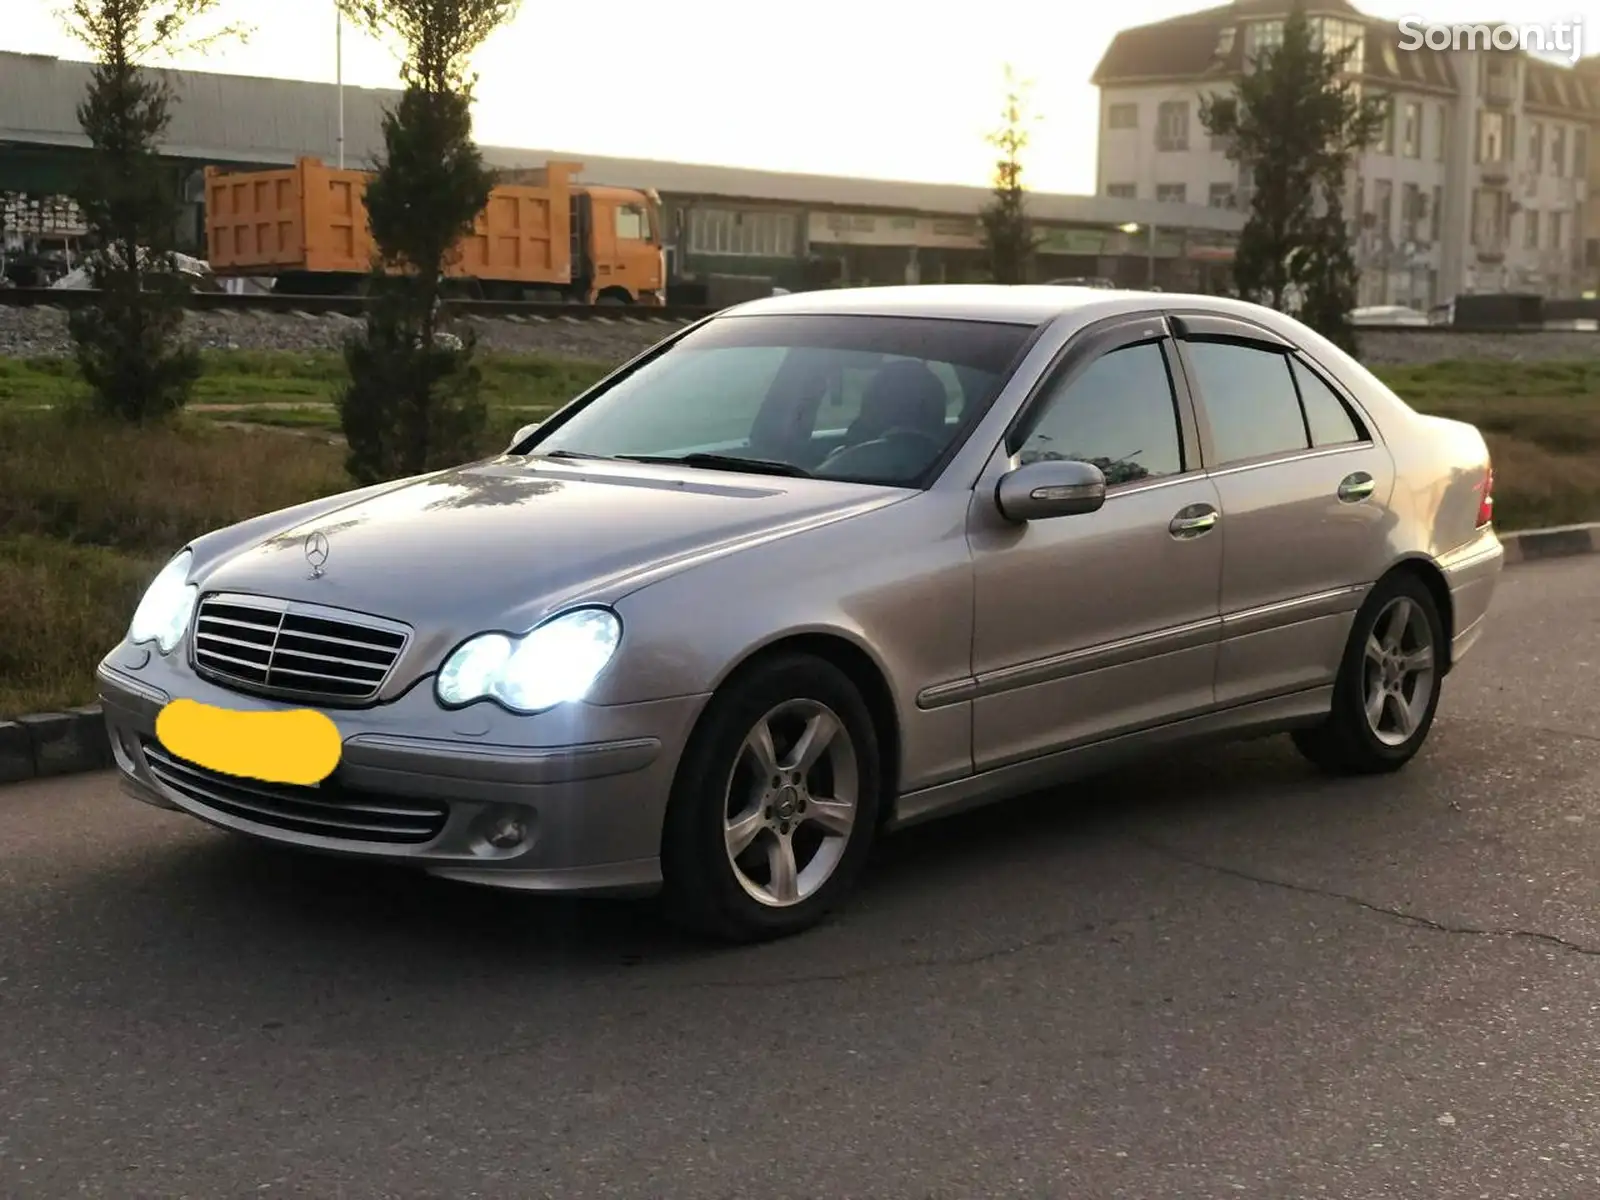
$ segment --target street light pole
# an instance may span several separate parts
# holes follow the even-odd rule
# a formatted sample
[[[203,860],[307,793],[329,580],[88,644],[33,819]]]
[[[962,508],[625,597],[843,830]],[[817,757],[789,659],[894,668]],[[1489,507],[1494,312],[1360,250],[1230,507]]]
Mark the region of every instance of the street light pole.
[[[336,1],[336,83],[338,122],[337,129],[337,165],[340,170],[345,169],[345,118],[342,73],[342,9]]]

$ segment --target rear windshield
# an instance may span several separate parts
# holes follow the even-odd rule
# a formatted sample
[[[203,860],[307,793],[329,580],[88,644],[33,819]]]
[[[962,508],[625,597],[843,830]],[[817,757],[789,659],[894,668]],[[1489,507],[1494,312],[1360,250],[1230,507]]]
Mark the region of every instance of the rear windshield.
[[[913,486],[920,483],[974,416],[988,406],[1033,330],[1032,326],[929,318],[792,314],[724,317],[707,323],[537,437],[528,453],[675,460],[717,455],[721,469],[737,469],[736,458],[823,478]]]

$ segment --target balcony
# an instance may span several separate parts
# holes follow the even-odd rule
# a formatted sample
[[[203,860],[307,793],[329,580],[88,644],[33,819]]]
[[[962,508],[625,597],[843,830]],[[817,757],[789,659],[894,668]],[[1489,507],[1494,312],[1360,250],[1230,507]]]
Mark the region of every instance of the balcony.
[[[1479,241],[1475,247],[1476,257],[1478,261],[1486,263],[1503,263],[1507,253],[1507,243],[1505,239],[1498,237]]]
[[[1502,155],[1497,157],[1483,159],[1479,165],[1479,172],[1483,183],[1492,185],[1508,183],[1514,175],[1513,165],[1508,157]]]
[[[1515,90],[1516,84],[1515,75],[1508,73],[1488,73],[1485,78],[1484,99],[1486,105],[1497,108],[1508,108],[1514,106],[1516,99]]]

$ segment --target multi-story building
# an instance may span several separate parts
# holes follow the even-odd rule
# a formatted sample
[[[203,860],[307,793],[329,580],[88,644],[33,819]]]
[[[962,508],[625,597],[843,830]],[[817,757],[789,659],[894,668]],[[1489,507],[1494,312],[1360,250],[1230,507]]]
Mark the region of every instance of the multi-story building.
[[[1587,279],[1586,294],[1600,295],[1600,147],[1591,143],[1587,150],[1587,195],[1584,211],[1585,266]],[[1600,53],[1582,60],[1577,66],[1577,72],[1586,82],[1589,96],[1593,99],[1600,96]]]
[[[1378,139],[1352,165],[1347,204],[1362,281],[1360,303],[1429,306],[1468,291],[1532,290],[1552,296],[1576,295],[1594,284],[1590,239],[1600,238],[1594,205],[1587,204],[1600,134],[1600,68],[1590,59],[1576,69],[1515,51],[1403,49],[1409,43],[1395,24],[1367,16],[1344,0],[1311,0],[1306,7],[1315,40],[1330,51],[1349,51],[1345,67],[1362,93],[1382,95],[1389,116]],[[1227,5],[1120,32],[1092,76],[1101,97],[1096,191],[1108,196],[1206,203],[1220,207],[1247,208],[1251,181],[1222,140],[1208,136],[1199,119],[1203,97],[1228,91],[1261,51],[1281,43],[1286,0],[1236,0]]]

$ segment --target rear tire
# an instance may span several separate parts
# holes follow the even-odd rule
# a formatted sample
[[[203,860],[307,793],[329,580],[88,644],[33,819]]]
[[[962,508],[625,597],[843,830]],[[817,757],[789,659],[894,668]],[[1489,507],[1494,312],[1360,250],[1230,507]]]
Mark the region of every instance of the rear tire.
[[[1380,580],[1356,614],[1335,686],[1332,710],[1323,724],[1292,734],[1297,749],[1318,768],[1335,775],[1372,775],[1400,770],[1421,748],[1430,732],[1438,704],[1444,675],[1446,631],[1430,590],[1414,574],[1399,571]]]
[[[713,698],[690,741],[676,777],[666,817],[662,848],[664,895],[670,917],[689,928],[727,941],[748,942],[788,936],[813,926],[852,891],[869,854],[877,825],[882,774],[873,722],[859,691],[838,667],[810,655],[789,655],[757,665],[731,679]]]

